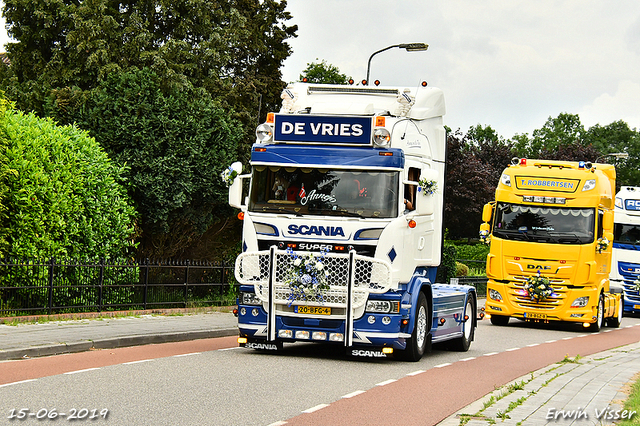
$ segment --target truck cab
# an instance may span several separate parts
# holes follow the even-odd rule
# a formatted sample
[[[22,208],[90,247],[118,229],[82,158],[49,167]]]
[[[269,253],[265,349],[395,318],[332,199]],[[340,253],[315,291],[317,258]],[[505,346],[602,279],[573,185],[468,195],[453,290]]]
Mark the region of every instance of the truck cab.
[[[242,252],[236,262],[236,279],[241,283],[238,313],[241,345],[281,348],[283,343],[302,341],[344,345],[352,355],[376,356],[403,355],[413,360],[419,359],[432,341],[455,339],[468,348],[475,325],[475,291],[472,287],[435,285],[436,270],[441,260],[444,173],[446,137],[442,119],[445,111],[443,94],[438,88],[366,87],[296,83],[283,90],[281,111],[268,114],[266,122],[258,126],[249,169],[230,185],[229,204],[240,209],[244,216]],[[244,180],[250,180],[247,193],[242,192]]]
[[[615,201],[612,264],[610,277],[611,285],[624,289],[624,312],[631,313],[640,313],[640,187],[623,186],[616,195]]]

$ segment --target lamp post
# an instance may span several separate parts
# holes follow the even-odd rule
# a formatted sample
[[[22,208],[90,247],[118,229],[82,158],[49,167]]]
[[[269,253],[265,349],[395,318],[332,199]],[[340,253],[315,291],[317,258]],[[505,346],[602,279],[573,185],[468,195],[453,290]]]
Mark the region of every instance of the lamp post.
[[[597,157],[594,163],[597,163],[599,159],[606,157],[611,156],[617,159],[625,159],[629,157],[629,154],[625,152],[619,152],[617,153],[613,153],[607,154]]]
[[[369,57],[367,69],[366,80],[366,84],[369,85],[370,66],[372,58],[377,54],[390,49],[396,47],[404,49],[409,52],[418,51],[426,51],[428,48],[428,44],[424,43],[408,43],[406,44],[398,44],[389,46],[383,49],[379,50],[375,52]]]

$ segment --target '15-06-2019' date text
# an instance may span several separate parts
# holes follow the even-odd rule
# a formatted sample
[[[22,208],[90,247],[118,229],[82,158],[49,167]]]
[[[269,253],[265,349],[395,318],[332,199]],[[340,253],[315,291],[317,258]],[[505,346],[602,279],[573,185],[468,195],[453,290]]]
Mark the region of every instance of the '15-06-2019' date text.
[[[44,408],[34,411],[33,411],[28,408],[14,409],[9,410],[8,420],[21,420],[29,418],[34,418],[40,420],[46,420],[44,419],[54,420],[60,418],[65,418],[68,420],[88,420],[107,419],[109,410],[105,408],[101,409],[91,409],[84,408],[78,409],[72,408],[66,411],[69,412],[60,412],[55,408],[50,409]]]

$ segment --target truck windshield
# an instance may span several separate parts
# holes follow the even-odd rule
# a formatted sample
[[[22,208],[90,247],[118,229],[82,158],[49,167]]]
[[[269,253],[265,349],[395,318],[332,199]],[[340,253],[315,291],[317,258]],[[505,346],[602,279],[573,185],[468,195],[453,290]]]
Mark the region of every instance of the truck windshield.
[[[386,218],[397,217],[398,211],[399,171],[387,171],[340,170],[292,167],[254,166],[249,204],[249,210],[253,212],[280,212],[301,215],[326,215],[374,218]]]
[[[624,244],[636,245],[640,245],[640,225],[618,223],[614,223],[614,242]]]
[[[595,210],[591,208],[566,208],[535,206],[502,203],[497,203],[493,235],[497,237],[510,240],[531,241],[547,243],[574,244],[585,244],[594,242],[595,218]]]

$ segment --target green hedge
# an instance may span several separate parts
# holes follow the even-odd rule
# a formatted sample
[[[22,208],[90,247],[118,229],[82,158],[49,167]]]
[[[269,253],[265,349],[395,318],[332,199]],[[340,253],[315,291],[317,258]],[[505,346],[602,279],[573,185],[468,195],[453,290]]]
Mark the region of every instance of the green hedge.
[[[1,204],[6,211],[0,218],[0,257],[36,258],[49,257],[63,258],[112,257],[124,257],[133,246],[134,220],[135,211],[122,184],[122,177],[126,168],[116,166],[94,139],[74,126],[58,126],[51,120],[7,108],[1,116],[0,133],[3,137],[4,172],[0,176]]]

